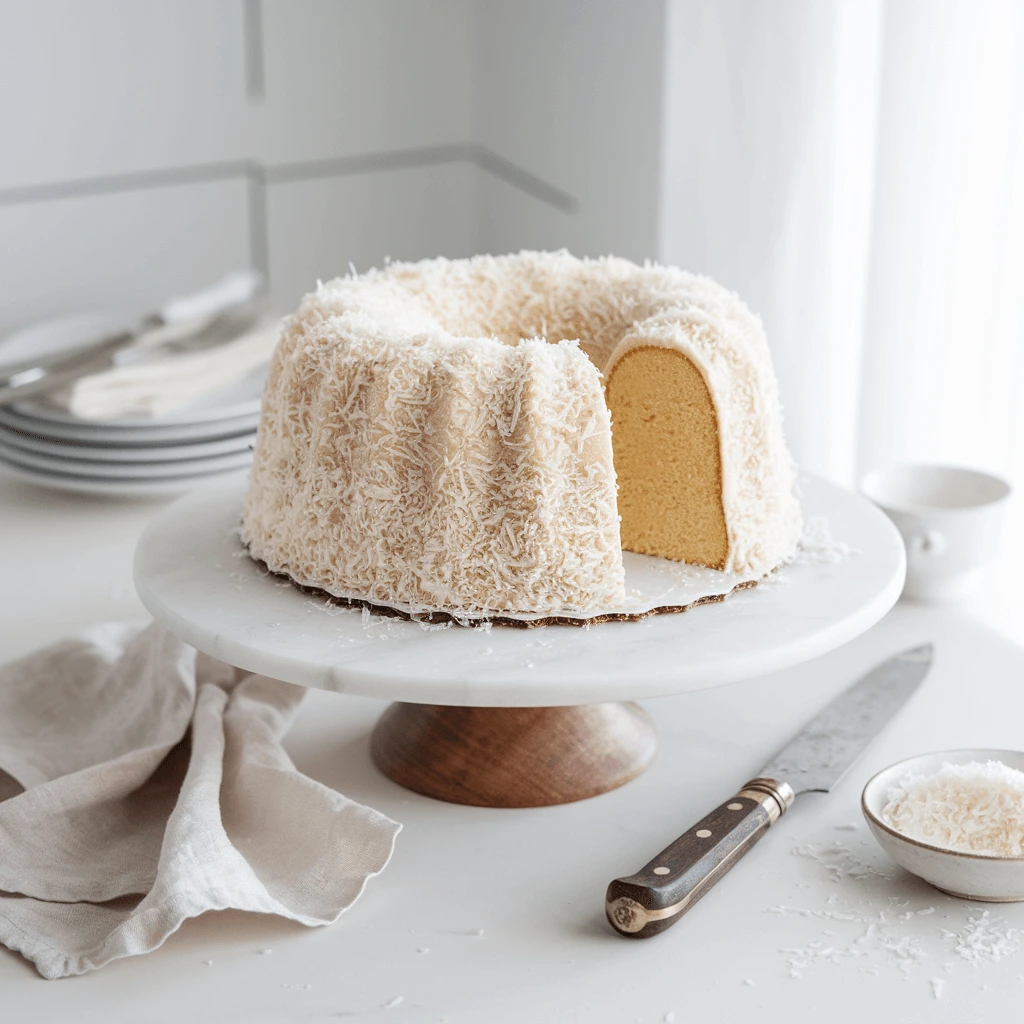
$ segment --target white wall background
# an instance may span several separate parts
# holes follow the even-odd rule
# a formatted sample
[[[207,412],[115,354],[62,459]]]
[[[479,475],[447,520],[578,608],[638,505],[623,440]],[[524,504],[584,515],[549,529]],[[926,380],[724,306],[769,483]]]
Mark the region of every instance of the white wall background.
[[[233,267],[254,263],[268,269],[274,301],[284,311],[320,278],[397,259],[565,245],[580,253],[616,252],[639,259],[655,255],[663,3],[659,0],[581,4],[572,0],[174,0],[0,0],[0,328],[83,308],[146,304],[202,286]]]
[[[479,250],[496,252],[530,248],[568,248],[580,256],[618,255],[638,260],[656,257],[660,167],[664,6],[663,0],[514,0],[483,0],[477,5],[476,64],[476,139],[490,151],[565,191],[576,205],[569,214],[488,176],[484,178]]]
[[[440,160],[429,148],[471,140],[473,112],[471,65],[475,11],[468,0],[386,2],[310,0],[5,0],[0,5],[0,290],[0,325],[87,306],[155,301],[202,285],[238,264],[269,261],[275,298],[287,307],[320,276],[333,276],[353,261],[365,268],[386,255],[418,257],[439,252],[460,255],[474,250],[478,185],[462,160]],[[261,168],[289,167],[309,179],[261,185]],[[405,165],[380,154],[405,150]],[[342,166],[304,166],[313,161],[340,161]]]

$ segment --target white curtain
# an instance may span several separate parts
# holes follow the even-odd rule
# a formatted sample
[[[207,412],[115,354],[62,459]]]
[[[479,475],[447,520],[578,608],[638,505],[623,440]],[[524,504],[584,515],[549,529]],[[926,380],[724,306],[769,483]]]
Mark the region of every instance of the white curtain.
[[[700,269],[738,291],[765,321],[780,381],[790,443],[805,468],[845,481],[853,477],[856,455],[857,398],[870,226],[882,14],[879,0],[770,0],[676,0],[668,5],[660,248],[666,262]]]
[[[667,261],[704,269],[743,294],[766,322],[781,386],[791,446],[803,467],[851,485],[865,470],[904,460],[967,464],[1000,473],[1024,489],[1024,2],[1006,0],[672,0],[668,3],[661,248]],[[1002,576],[987,593],[991,616],[1024,638],[1020,576],[1024,573],[1024,499],[1010,511]]]

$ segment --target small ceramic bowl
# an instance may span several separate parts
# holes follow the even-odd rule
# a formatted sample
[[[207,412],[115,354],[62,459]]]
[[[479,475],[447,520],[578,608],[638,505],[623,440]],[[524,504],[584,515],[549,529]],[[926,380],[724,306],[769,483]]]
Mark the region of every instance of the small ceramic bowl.
[[[873,834],[887,854],[902,867],[950,895],[986,902],[1024,902],[1024,857],[1001,857],[953,851],[902,835],[883,821],[882,811],[888,800],[888,791],[909,774],[930,774],[938,771],[944,763],[959,764],[997,760],[1012,768],[1024,771],[1024,752],[1007,750],[967,749],[929,753],[901,761],[883,770],[870,779],[863,791],[861,804],[863,813]]]

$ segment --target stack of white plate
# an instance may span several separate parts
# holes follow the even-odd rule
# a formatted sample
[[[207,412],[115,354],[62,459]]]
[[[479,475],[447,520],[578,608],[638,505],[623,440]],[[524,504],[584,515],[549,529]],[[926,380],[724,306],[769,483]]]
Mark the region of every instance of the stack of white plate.
[[[147,497],[182,492],[226,474],[244,472],[251,462],[265,370],[225,390],[161,418],[84,421],[41,403],[27,401],[0,408],[0,464],[10,473],[48,487],[96,494]]]

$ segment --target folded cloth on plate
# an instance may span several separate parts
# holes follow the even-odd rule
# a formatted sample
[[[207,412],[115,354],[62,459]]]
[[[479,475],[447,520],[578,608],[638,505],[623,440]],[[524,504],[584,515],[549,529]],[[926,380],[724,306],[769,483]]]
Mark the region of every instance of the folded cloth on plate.
[[[0,669],[0,767],[26,789],[0,804],[0,942],[28,958],[46,979],[84,973],[115,959],[154,950],[187,919],[209,910],[232,908],[280,915],[310,926],[332,923],[359,897],[367,880],[385,868],[401,825],[298,772],[280,743],[305,691],[300,687],[233,669],[186,646],[160,627],[111,623],[60,642]]]
[[[109,420],[124,417],[158,417],[237,383],[267,364],[279,337],[280,329],[278,320],[265,319],[230,342],[192,352],[160,352],[159,346],[195,331],[198,324],[164,327],[147,332],[129,349],[120,354],[114,366],[101,372],[85,376],[47,396],[46,404],[65,410],[85,421]]]

